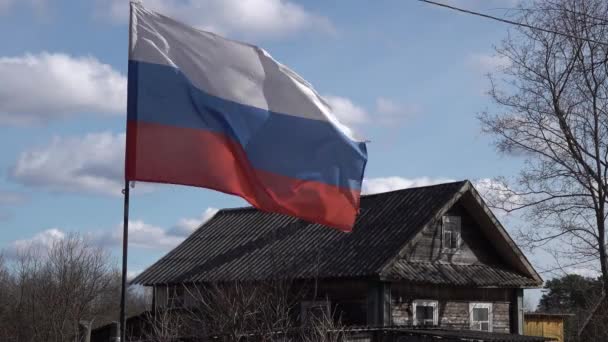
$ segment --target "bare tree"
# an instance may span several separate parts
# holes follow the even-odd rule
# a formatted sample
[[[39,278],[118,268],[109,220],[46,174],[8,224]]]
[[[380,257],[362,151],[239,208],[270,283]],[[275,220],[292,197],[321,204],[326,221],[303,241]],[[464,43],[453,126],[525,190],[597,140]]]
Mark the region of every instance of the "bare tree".
[[[75,234],[71,234],[53,244],[48,250],[35,245],[20,251],[17,257],[5,267],[0,260],[0,317],[0,340],[15,341],[69,341],[78,333],[78,324],[82,321],[92,322],[105,320],[109,315],[115,316],[117,311],[119,280],[118,274],[107,252],[89,244],[87,240]]]
[[[10,307],[12,292],[11,280],[9,272],[5,262],[4,256],[0,253],[0,322],[8,322],[11,314]],[[0,340],[8,341],[10,336],[12,336],[12,329],[6,324],[0,324]]]
[[[56,241],[48,253],[48,258],[44,266],[43,277],[47,279],[45,291],[39,300],[46,300],[49,305],[48,307],[53,313],[49,320],[53,327],[54,334],[64,340],[68,338],[63,332],[70,332],[72,326],[77,332],[77,325],[80,320],[87,318],[93,319],[98,313],[96,309],[97,299],[100,294],[105,292],[112,287],[112,267],[108,262],[109,256],[105,251],[88,245],[85,239],[71,235],[64,239]]]
[[[608,183],[608,4],[605,0],[543,0],[532,3],[518,12],[520,21],[546,30],[520,28],[511,33],[495,51],[505,65],[501,78],[492,77],[490,94],[500,109],[499,113],[480,115],[483,130],[495,137],[498,151],[523,158],[525,162],[519,176],[513,180],[504,178],[494,185],[494,197],[489,199],[492,205],[507,211],[522,210],[529,225],[520,232],[520,241],[529,247],[556,246],[552,251],[559,258],[567,257],[571,266],[590,262],[598,265],[602,275],[604,289],[608,291],[608,266],[606,250],[606,231]]]

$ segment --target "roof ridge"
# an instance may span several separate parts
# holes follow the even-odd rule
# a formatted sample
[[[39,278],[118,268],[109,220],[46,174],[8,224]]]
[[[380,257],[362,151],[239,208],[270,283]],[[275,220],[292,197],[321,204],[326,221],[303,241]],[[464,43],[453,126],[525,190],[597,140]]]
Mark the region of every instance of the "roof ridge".
[[[251,209],[260,210],[253,206],[243,206],[241,207],[232,207],[219,209],[218,212],[229,212],[236,211],[253,210]]]
[[[393,190],[371,194],[369,194],[361,195],[362,199],[364,197],[369,197],[386,194],[399,192],[403,192],[408,191],[421,189],[425,188],[429,188],[449,185],[453,185],[460,184],[464,185],[465,183],[470,182],[468,179],[464,179],[464,180],[449,182],[427,185],[412,187],[405,188]]]
[[[371,194],[367,194],[361,195],[361,198],[373,197],[374,196],[405,191],[417,190],[418,189],[429,188],[448,185],[463,184],[470,180],[466,179],[464,180],[433,184],[406,188]],[[226,208],[219,209],[218,213],[221,212],[246,211],[244,210],[261,210],[253,206],[249,205],[249,206],[234,207]]]
[[[408,260],[402,259],[397,262],[404,262],[410,264],[417,264],[440,265],[464,266],[481,267],[488,267],[499,268],[512,271],[516,271],[510,269],[504,265],[499,263],[476,263],[456,262],[439,260],[435,261],[421,260]]]

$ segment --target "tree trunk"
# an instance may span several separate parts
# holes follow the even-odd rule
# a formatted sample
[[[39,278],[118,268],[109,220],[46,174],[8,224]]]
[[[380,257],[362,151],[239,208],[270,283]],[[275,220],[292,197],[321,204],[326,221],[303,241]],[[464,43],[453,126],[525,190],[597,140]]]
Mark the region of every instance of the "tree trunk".
[[[600,203],[601,210],[597,216],[599,251],[600,264],[603,286],[605,295],[608,295],[608,263],[606,250],[605,229],[605,223],[603,215],[599,215],[603,210],[603,203]]]

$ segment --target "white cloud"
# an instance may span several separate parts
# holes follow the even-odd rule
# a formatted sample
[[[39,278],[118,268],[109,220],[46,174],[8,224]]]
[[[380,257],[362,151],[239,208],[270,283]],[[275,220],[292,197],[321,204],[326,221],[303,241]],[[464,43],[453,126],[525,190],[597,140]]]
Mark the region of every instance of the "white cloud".
[[[366,179],[363,180],[362,191],[363,194],[373,194],[408,188],[426,186],[454,181],[447,178],[432,178],[428,177],[410,178],[406,178],[395,176],[391,177],[387,177]]]
[[[28,54],[17,57],[0,57],[0,124],[27,124],[42,123],[84,113],[101,113],[117,115],[124,115],[126,108],[127,84],[126,77],[114,69],[110,65],[104,64],[92,57],[73,57],[68,54],[43,52],[39,54]]]
[[[199,218],[182,218],[172,227],[168,229],[146,223],[142,220],[137,220],[129,221],[129,245],[138,248],[167,250],[176,246],[180,243],[202,224],[213,217],[219,210],[210,206],[203,212]],[[90,233],[89,237],[95,245],[105,247],[118,247],[122,245],[123,224],[117,224],[112,230],[106,231],[98,231]]]
[[[376,107],[378,112],[384,114],[395,114],[400,113],[402,109],[398,104],[391,100],[384,98],[381,97],[377,99],[376,103]]]
[[[472,54],[468,56],[468,61],[471,66],[479,72],[485,74],[500,71],[510,66],[510,62],[508,58],[504,56],[495,55],[487,54]]]
[[[199,218],[185,218],[181,219],[170,229],[165,229],[161,227],[147,223],[142,220],[133,220],[129,221],[129,248],[153,249],[165,251],[175,247],[181,242],[203,223],[212,218],[219,211],[216,208],[210,207],[203,211]],[[56,228],[51,228],[38,233],[27,239],[22,239],[14,241],[7,246],[3,251],[8,257],[15,258],[21,252],[33,246],[37,252],[43,252],[49,250],[56,242],[65,238],[69,234],[63,230]],[[105,248],[119,248],[122,244],[123,227],[121,222],[108,230],[101,230],[91,231],[84,234],[87,240],[93,246]],[[129,276],[134,276],[141,271],[137,271]]]
[[[15,258],[21,253],[31,249],[36,252],[42,253],[52,247],[54,243],[65,238],[66,234],[61,230],[57,228],[51,228],[35,234],[32,238],[16,240],[9,245],[3,252],[10,258]]]
[[[141,220],[133,220],[129,222],[129,248],[136,248],[166,250],[171,249],[182,241],[185,237],[172,235],[162,228],[157,226],[146,223]],[[52,228],[36,234],[30,238],[26,239],[17,240],[11,243],[4,251],[9,257],[14,258],[22,251],[26,250],[30,247],[34,247],[36,251],[43,252],[50,249],[55,242],[63,239],[69,234],[65,231],[57,228]],[[122,224],[118,224],[109,230],[99,230],[86,233],[84,235],[88,242],[93,246],[105,248],[119,248],[122,244],[122,237],[123,229]]]
[[[349,126],[363,126],[363,124],[394,124],[400,121],[408,119],[420,112],[418,108],[414,106],[407,106],[385,97],[377,97],[373,113],[371,113],[363,107],[355,103],[351,100],[345,97],[332,95],[324,95],[323,97],[327,103],[331,106],[333,114],[337,117],[340,122]]]
[[[146,223],[140,220],[129,221],[129,247],[166,250],[174,247],[182,241],[184,237],[180,237],[168,234],[167,231],[160,227]],[[91,233],[88,236],[94,245],[105,247],[116,247],[121,246],[123,230],[122,224],[118,224],[111,231],[99,231]]]
[[[350,99],[343,97],[331,95],[322,96],[332,109],[332,112],[340,122],[346,125],[350,125],[363,123],[368,121],[369,115],[365,109],[353,103]]]
[[[219,210],[216,208],[208,207],[202,214],[199,218],[184,218],[180,219],[176,225],[169,230],[169,234],[180,236],[187,237],[205,222],[212,218]]]
[[[408,119],[415,115],[419,112],[418,108],[414,106],[406,106],[395,101],[387,98],[382,97],[378,97],[376,101],[376,108],[375,110],[378,115],[377,119],[382,123],[387,124],[392,124],[399,121]]]
[[[124,133],[116,134],[108,132],[88,134],[82,137],[55,137],[49,144],[31,149],[21,153],[17,161],[10,171],[10,178],[24,185],[41,187],[52,191],[65,192],[79,192],[105,194],[120,196],[123,186],[125,137]]]
[[[145,0],[144,5],[149,8],[198,28],[226,35],[234,35],[270,37],[284,36],[307,30],[314,30],[332,33],[335,31],[330,21],[325,17],[308,12],[301,6],[289,0],[152,0]],[[115,19],[125,22],[129,16],[128,1],[118,0],[109,0],[110,15]]]
[[[160,227],[148,224],[140,220],[139,220],[129,222],[129,244],[134,247],[156,249],[166,249],[173,248],[183,240],[183,238],[168,234],[167,231]],[[118,241],[122,242],[122,225],[119,225],[119,229],[120,237]]]
[[[503,208],[508,210],[512,210],[522,205],[523,203],[523,199],[512,191],[509,188],[505,182],[500,180],[487,178],[482,178],[473,182],[476,189],[484,199],[488,205],[496,211],[497,208]],[[498,210],[499,214],[505,213],[505,210]]]

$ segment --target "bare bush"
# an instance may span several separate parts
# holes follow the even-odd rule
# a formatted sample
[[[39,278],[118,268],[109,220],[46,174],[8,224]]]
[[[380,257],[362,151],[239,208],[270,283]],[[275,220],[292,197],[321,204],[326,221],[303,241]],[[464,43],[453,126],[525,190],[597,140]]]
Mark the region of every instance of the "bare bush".
[[[90,245],[87,240],[76,234],[72,234],[54,242],[48,250],[39,246],[31,246],[22,250],[7,264],[0,261],[0,299],[2,306],[0,313],[4,317],[0,322],[0,339],[8,341],[71,341],[78,331],[78,324],[82,321],[106,323],[109,318],[115,318],[118,308],[120,278],[108,253],[100,248]]]
[[[212,339],[222,341],[341,341],[345,335],[344,328],[340,320],[331,315],[329,303],[309,308],[306,317],[300,317],[301,301],[310,295],[316,295],[316,291],[306,291],[304,285],[295,286],[292,281],[273,281],[241,282],[176,285],[168,291],[169,296],[166,303],[162,303],[148,315],[146,325],[152,325],[151,333],[147,338],[152,341],[169,341],[176,338]]]
[[[256,335],[263,341],[274,341],[277,332],[284,332],[292,328],[294,320],[292,312],[296,302],[297,295],[292,292],[292,287],[289,282],[275,281],[251,283],[236,282],[228,284],[210,284],[184,287],[192,302],[186,304],[190,322],[206,335],[214,335],[225,336],[231,341],[237,341],[247,336]]]
[[[161,308],[161,309],[145,312],[145,319],[146,323],[144,334],[144,339],[149,342],[172,342],[177,341],[179,337],[183,337],[184,332],[186,331],[185,326],[185,316],[181,313],[175,310],[168,308]]]
[[[343,342],[347,334],[340,318],[341,317],[334,317],[336,313],[332,314],[322,311],[320,315],[315,315],[311,317],[301,331],[300,338],[302,342]]]

